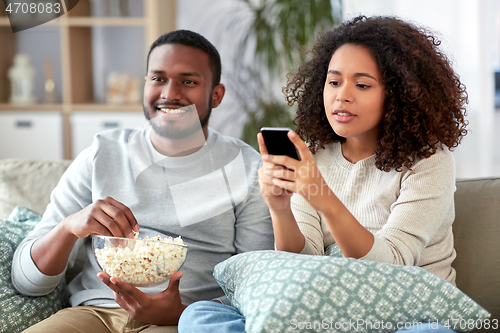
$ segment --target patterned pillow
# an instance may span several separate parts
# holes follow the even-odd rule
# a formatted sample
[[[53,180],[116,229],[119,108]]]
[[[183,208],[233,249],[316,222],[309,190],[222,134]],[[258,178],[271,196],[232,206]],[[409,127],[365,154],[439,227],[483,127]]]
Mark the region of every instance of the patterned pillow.
[[[430,324],[437,322],[448,325],[457,330],[469,331],[474,327],[466,324],[487,319],[491,315],[458,289],[446,281],[418,267],[400,266],[349,258],[303,255],[277,251],[257,251],[236,255],[217,265],[213,274],[231,302],[246,317],[246,332],[295,332],[299,331],[316,332],[332,331],[341,332],[392,332],[405,327],[414,327],[418,323]]]
[[[14,251],[18,245],[32,228],[39,222],[42,217],[25,208],[16,207],[7,220],[0,219],[0,306],[1,310],[0,321],[0,333],[14,333],[19,332],[40,321],[48,317],[62,308],[67,305],[67,294],[65,289],[64,281],[51,293],[45,296],[37,297],[22,296],[15,289],[11,281],[11,267]]]

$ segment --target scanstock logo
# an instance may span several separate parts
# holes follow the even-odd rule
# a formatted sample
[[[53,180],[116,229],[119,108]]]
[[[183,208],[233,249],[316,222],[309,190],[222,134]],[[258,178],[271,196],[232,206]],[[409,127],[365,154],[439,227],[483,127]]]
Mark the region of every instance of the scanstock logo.
[[[35,27],[36,26],[46,23],[65,14],[75,7],[78,4],[79,0],[3,0],[5,5],[5,10],[9,19],[12,31],[14,33]]]

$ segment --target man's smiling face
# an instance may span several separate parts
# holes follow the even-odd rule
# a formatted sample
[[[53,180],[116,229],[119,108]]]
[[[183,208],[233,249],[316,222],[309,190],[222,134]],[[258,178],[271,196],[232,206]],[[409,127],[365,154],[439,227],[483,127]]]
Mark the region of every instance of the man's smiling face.
[[[143,106],[145,116],[150,121],[155,132],[162,137],[170,139],[180,139],[190,136],[202,129],[206,131],[212,107],[217,107],[222,99],[220,85],[212,87],[212,74],[208,53],[196,48],[179,44],[165,44],[157,47],[150,54],[147,77],[145,77],[144,98]]]

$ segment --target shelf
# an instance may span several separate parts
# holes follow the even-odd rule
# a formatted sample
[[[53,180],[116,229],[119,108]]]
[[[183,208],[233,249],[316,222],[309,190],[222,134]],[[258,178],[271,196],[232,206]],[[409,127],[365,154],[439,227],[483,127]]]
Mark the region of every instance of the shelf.
[[[57,26],[80,27],[105,26],[143,26],[147,23],[144,18],[116,18],[94,17],[73,17],[67,18],[63,17],[59,17],[47,22],[46,22],[41,25],[46,26]],[[8,17],[0,17],[0,27],[10,27],[10,22]],[[31,20],[27,23],[33,23],[33,20]],[[22,25],[22,22],[18,21],[16,22]]]
[[[0,103],[0,112],[5,111],[11,111],[15,112],[20,111],[54,111],[69,112],[69,113],[82,111],[91,112],[142,112],[143,108],[141,104],[117,104],[95,103],[69,104],[65,105],[61,104],[30,104],[22,105],[6,103]]]
[[[89,17],[71,17],[68,19],[62,20],[63,24],[66,24],[71,27],[80,27],[103,26],[145,26],[145,19],[141,18],[111,18]]]
[[[19,105],[7,103],[0,103],[0,111],[11,111],[15,112],[20,111],[62,111],[64,107],[60,104],[35,104]]]
[[[94,103],[90,104],[72,104],[72,111],[81,111],[98,112],[102,111],[117,112],[142,112],[143,108],[141,104],[105,104]]]
[[[175,29],[176,0],[128,0],[129,12],[127,16],[109,16],[110,10],[106,7],[109,2],[100,0],[80,0],[76,6],[66,14],[33,28],[16,33],[12,33],[9,19],[5,11],[4,1],[0,1],[0,88],[0,115],[9,113],[30,114],[39,112],[45,115],[51,112],[59,113],[62,120],[63,146],[64,158],[73,158],[72,147],[72,119],[75,114],[88,113],[90,117],[98,118],[100,113],[115,114],[117,119],[134,116],[141,120],[143,109],[141,103],[129,104],[105,104],[107,76],[112,72],[123,73],[143,80],[146,56],[152,42],[162,34]],[[14,57],[18,53],[29,54],[31,66],[35,68],[35,95],[39,104],[25,105],[8,104],[11,86],[8,77],[8,70],[12,66]],[[52,66],[57,103],[51,104],[40,103],[44,100],[45,68],[45,59],[49,59]]]
[[[61,26],[63,21],[61,18],[56,18],[52,20],[47,22],[40,22],[39,25],[34,25],[35,27],[44,26]],[[8,17],[4,18],[2,18],[4,17],[0,18],[0,27],[4,26],[7,27],[11,28],[10,22]],[[23,23],[25,23],[31,25],[36,21],[30,19],[30,20],[25,22],[17,20],[15,25],[23,25]]]
[[[6,26],[10,27],[10,22],[8,17],[0,17],[0,27],[5,27],[3,26],[8,27]]]

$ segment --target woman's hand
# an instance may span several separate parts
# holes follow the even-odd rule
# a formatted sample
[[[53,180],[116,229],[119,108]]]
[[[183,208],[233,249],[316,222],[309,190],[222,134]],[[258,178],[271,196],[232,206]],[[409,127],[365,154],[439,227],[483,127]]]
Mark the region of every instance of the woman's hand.
[[[316,210],[322,212],[329,207],[329,200],[334,194],[325,182],[313,157],[304,141],[293,131],[289,131],[288,136],[299,152],[300,161],[287,156],[279,156],[263,154],[264,165],[259,171],[259,175],[263,174],[260,178],[264,184],[266,191],[271,191],[287,193],[298,193]],[[259,147],[263,141],[261,136],[259,138]]]
[[[262,166],[259,170],[259,185],[264,199],[269,207],[272,220],[275,239],[275,245],[278,250],[299,253],[304,249],[305,240],[304,236],[300,230],[290,207],[290,199],[293,192],[283,188],[276,184],[273,174],[277,173],[282,173],[286,171],[286,166],[279,163],[274,163],[273,158],[284,158],[296,161],[297,160],[284,156],[277,156],[269,155],[261,132],[258,135],[259,148],[264,162]]]
[[[374,240],[373,235],[362,226],[330,189],[324,179],[313,157],[304,141],[294,131],[289,131],[288,136],[299,152],[300,161],[286,156],[263,155],[263,163],[279,167],[266,168],[262,172],[266,176],[268,187],[276,186],[285,191],[300,194],[313,208],[321,213],[330,232],[344,255],[348,257],[360,258],[366,255],[372,247]],[[297,235],[297,232],[292,233],[290,229],[291,225],[287,225],[279,229],[275,228],[276,248],[282,250],[292,252],[300,252],[303,247],[304,241],[298,237],[291,241],[292,237]]]
[[[63,221],[64,229],[69,233],[79,238],[84,238],[92,234],[110,236],[134,238],[134,231],[138,232],[139,228],[138,224],[132,212],[127,206],[110,197],[96,201],[80,211],[67,217]]]
[[[263,197],[270,209],[278,212],[285,211],[290,209],[290,198],[293,193],[278,186],[273,183],[273,177],[269,176],[274,171],[278,171],[284,169],[284,167],[264,160],[268,153],[262,134],[258,133],[257,137],[258,139],[259,149],[264,161],[258,173],[259,175],[259,184]]]

